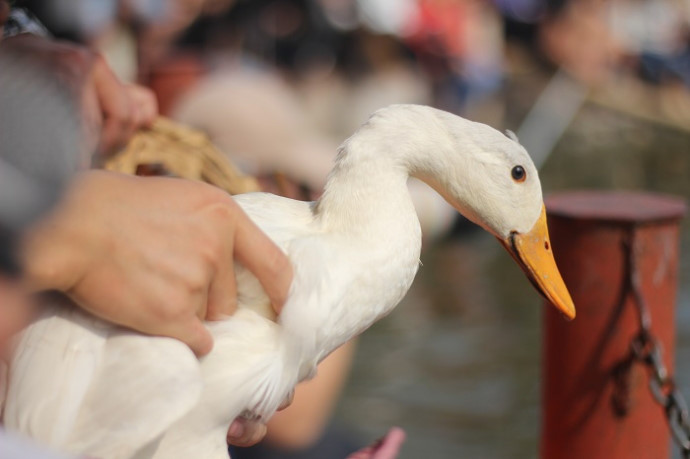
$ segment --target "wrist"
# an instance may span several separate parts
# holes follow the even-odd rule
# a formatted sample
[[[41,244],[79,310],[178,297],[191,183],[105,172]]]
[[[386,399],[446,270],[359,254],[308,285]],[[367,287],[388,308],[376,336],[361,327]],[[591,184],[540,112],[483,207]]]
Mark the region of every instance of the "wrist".
[[[66,268],[71,264],[68,260],[70,259],[70,248],[62,243],[58,232],[50,220],[45,220],[38,223],[26,233],[20,244],[19,256],[23,271],[25,284],[29,291],[34,292],[49,290],[59,290],[64,291],[70,288],[72,283],[68,281],[70,270]]]
[[[72,203],[74,195],[80,193],[81,182],[86,181],[83,177],[75,179],[73,184],[56,208],[34,224],[24,233],[19,245],[18,257],[23,271],[25,283],[28,289],[33,292],[48,290],[69,291],[83,275],[87,261],[86,257],[91,251],[89,246],[91,239],[87,233],[88,224],[82,215],[75,214]]]

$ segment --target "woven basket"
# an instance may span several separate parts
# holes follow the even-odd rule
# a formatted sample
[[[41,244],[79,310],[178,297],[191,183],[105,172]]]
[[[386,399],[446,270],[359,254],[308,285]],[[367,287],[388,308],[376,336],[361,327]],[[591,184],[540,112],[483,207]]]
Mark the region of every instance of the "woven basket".
[[[142,130],[135,134],[124,150],[108,158],[103,165],[104,169],[135,175],[166,175],[201,181],[217,186],[232,194],[259,191],[259,184],[253,177],[244,175],[235,168],[223,153],[216,148],[204,133],[181,125],[165,118],[159,117],[150,129]]]

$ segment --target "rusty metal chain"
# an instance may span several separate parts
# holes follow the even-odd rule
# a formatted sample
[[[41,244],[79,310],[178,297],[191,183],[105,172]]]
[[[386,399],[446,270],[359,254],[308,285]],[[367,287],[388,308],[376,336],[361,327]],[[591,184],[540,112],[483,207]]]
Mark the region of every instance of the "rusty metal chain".
[[[638,312],[640,330],[631,343],[631,352],[634,359],[643,363],[650,371],[650,392],[658,404],[663,407],[674,440],[679,447],[685,459],[690,459],[690,414],[686,400],[678,389],[673,378],[669,373],[663,361],[663,346],[654,336],[651,331],[651,316],[645,300],[641,292],[640,281],[637,263],[639,249],[636,244],[635,233],[635,228],[633,228],[626,243],[628,258],[628,276],[629,287]]]

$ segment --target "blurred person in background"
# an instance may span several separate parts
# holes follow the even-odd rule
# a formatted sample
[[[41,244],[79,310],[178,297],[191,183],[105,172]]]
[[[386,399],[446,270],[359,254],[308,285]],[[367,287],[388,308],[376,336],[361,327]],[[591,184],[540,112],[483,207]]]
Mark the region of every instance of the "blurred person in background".
[[[614,73],[631,73],[647,81],[660,84],[674,80],[690,87],[690,66],[688,62],[690,11],[686,3],[651,0],[642,2],[631,0],[615,0],[607,2],[596,0],[494,0],[505,19],[506,38],[516,40],[526,45],[552,64],[564,69],[573,77],[585,84],[595,86],[606,84]]]

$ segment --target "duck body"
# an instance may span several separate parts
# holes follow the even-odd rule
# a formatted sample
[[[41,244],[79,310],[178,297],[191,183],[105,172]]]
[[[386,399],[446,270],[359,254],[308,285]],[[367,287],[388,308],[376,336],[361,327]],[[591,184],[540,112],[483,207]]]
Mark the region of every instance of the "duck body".
[[[227,457],[225,434],[228,425],[239,415],[269,419],[299,381],[313,377],[318,363],[339,346],[364,330],[395,307],[409,288],[417,271],[421,246],[421,232],[412,207],[388,209],[391,227],[405,230],[392,233],[389,229],[376,238],[381,213],[373,225],[363,221],[358,234],[337,231],[329,227],[317,204],[296,201],[266,193],[254,193],[236,196],[236,200],[253,220],[294,260],[302,260],[294,265],[294,281],[289,298],[276,324],[273,310],[257,279],[240,265],[236,266],[239,309],[229,320],[207,324],[214,337],[214,349],[201,362],[204,384],[200,402],[164,435],[155,457],[168,458],[185,451],[191,457],[198,453],[200,438],[205,440],[213,454],[204,457]],[[407,194],[404,178],[399,184]]]
[[[214,349],[198,361],[187,347],[174,339],[146,336],[104,323],[73,306],[51,305],[22,335],[12,361],[4,417],[4,424],[61,451],[110,458],[227,457],[226,429],[240,415],[268,420],[299,381],[312,377],[318,363],[332,351],[391,311],[407,292],[418,269],[422,234],[406,184],[409,175],[420,177],[440,192],[453,206],[504,241],[515,246],[514,235],[529,231],[540,218],[541,192],[535,168],[520,145],[493,129],[426,106],[393,106],[375,113],[341,148],[323,195],[317,202],[301,202],[264,193],[254,193],[234,197],[251,219],[284,250],[293,263],[294,278],[288,299],[278,319],[259,283],[242,265],[236,265],[239,310],[226,320],[206,324],[214,337]],[[515,186],[509,171],[518,160],[531,176],[518,198],[508,193]],[[488,193],[479,193],[482,185],[489,187]]]

